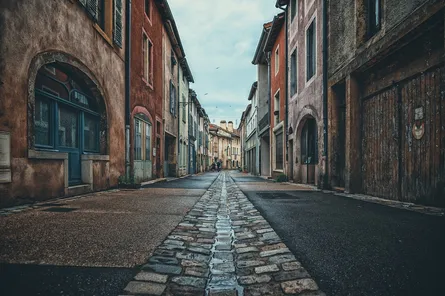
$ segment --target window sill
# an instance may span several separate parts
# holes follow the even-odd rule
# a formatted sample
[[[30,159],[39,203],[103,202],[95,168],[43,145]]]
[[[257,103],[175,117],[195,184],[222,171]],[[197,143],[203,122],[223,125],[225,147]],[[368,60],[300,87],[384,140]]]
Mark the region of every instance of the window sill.
[[[152,90],[154,90],[153,84],[149,82],[143,77],[142,76],[142,81],[144,82],[146,86],[150,88]]]
[[[97,23],[94,23],[93,26],[96,30],[105,40],[113,49],[114,47],[113,43],[111,39],[103,30]]]
[[[91,154],[85,154],[81,155],[81,160],[84,161],[88,160],[99,161],[109,161],[110,159],[109,155]]]
[[[53,150],[34,150],[30,149],[29,151],[28,149],[28,158],[31,159],[37,159],[56,160],[68,160],[68,153],[64,152],[61,152]]]

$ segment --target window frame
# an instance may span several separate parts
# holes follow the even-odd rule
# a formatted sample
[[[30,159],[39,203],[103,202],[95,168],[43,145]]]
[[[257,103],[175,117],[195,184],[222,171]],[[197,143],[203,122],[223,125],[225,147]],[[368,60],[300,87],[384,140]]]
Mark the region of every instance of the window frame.
[[[291,3],[291,22],[293,22],[295,18],[298,14],[298,0],[292,0]]]
[[[290,74],[291,79],[290,84],[291,82],[290,88],[291,92],[291,96],[292,96],[298,93],[298,48],[296,47],[293,51],[291,55],[291,76]]]
[[[279,55],[279,51],[280,47],[278,44],[275,50],[274,62],[275,70],[275,76],[277,75],[279,71],[280,62]]]
[[[142,78],[145,83],[150,86],[153,87],[153,77],[154,79],[153,70],[153,44],[147,33],[143,29],[142,48],[142,53],[143,57],[142,62]]]
[[[145,119],[137,115],[135,115],[133,119],[134,127],[134,141],[133,139],[134,147],[134,155],[133,157],[134,161],[151,161],[152,145],[152,128],[153,128],[151,123]],[[147,145],[147,138],[148,140],[148,148]]]
[[[382,24],[382,0],[364,0],[366,1],[366,5],[367,31],[367,35],[368,39],[375,35],[381,30]],[[378,16],[378,23],[373,21],[376,21]]]
[[[305,39],[306,43],[306,83],[316,76],[317,70],[317,62],[316,64],[317,56],[317,46],[316,17],[314,16],[309,24],[306,29]]]

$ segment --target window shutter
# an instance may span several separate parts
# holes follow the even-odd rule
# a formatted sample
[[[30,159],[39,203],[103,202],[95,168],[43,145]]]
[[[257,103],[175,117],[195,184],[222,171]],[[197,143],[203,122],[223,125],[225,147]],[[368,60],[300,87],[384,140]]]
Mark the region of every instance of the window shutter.
[[[88,13],[92,16],[95,21],[97,21],[98,5],[98,0],[86,0],[86,5]]]
[[[87,0],[79,0],[80,4],[85,7],[86,7],[86,6],[87,2],[86,4]]]
[[[173,85],[171,81],[170,82],[170,113],[173,114]]]
[[[113,32],[114,36],[114,43],[121,48],[122,48],[122,41],[123,37],[122,26],[122,0],[114,0],[114,28]]]

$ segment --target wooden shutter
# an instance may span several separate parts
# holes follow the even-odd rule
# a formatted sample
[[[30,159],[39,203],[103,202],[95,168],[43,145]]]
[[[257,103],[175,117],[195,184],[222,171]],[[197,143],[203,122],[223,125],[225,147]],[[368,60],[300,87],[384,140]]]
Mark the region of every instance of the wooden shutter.
[[[114,19],[113,40],[115,44],[121,48],[122,48],[123,34],[122,29],[122,0],[114,0]]]
[[[98,0],[86,0],[86,6],[88,13],[92,16],[95,21],[97,21],[98,7]]]

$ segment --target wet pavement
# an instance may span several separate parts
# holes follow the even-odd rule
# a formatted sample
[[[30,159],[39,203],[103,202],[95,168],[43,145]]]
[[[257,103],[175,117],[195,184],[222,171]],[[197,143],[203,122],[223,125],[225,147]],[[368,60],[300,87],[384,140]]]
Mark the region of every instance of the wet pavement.
[[[242,175],[232,174],[233,178],[249,199],[269,222],[289,248],[307,269],[327,295],[445,295],[445,288],[443,284],[445,259],[445,218],[410,211],[320,192],[303,190],[294,190],[295,185],[266,182],[246,182]]]
[[[207,295],[211,296],[298,295],[324,295],[319,289],[316,283],[279,237],[232,180],[227,172],[223,172],[192,209],[156,250],[132,281],[130,281],[120,295]]]

